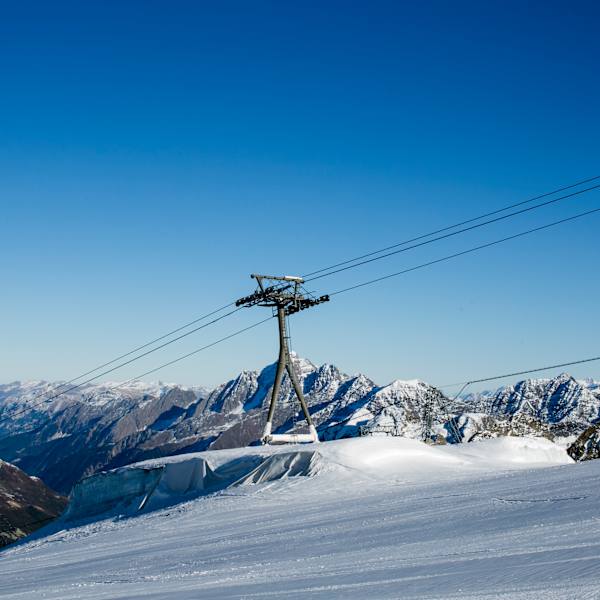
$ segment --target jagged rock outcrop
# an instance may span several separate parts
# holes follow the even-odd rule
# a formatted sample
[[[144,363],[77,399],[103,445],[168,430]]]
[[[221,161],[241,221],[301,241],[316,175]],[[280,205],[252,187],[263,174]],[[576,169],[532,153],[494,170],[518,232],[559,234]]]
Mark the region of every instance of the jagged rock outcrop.
[[[594,425],[587,428],[567,450],[568,454],[576,461],[583,461],[596,459],[600,458],[600,425]]]
[[[526,380],[505,388],[499,392],[491,399],[490,414],[503,414],[512,416],[516,414],[527,414],[541,421],[551,424],[570,422],[593,421],[600,417],[597,388],[593,386],[587,386],[577,381],[568,374],[564,373],[552,379],[538,379]]]
[[[49,523],[62,513],[67,503],[67,499],[51,490],[38,478],[29,476],[21,470],[13,465],[0,460],[0,547],[13,542]]]
[[[375,386],[366,392],[365,385],[367,381],[355,382],[364,393],[352,401],[342,403],[337,407],[333,407],[327,420],[320,428],[323,439],[337,439],[345,437],[354,437],[360,433],[361,428],[393,431],[393,435],[400,435],[408,437],[419,437],[423,427],[422,417],[429,394],[437,390],[422,381],[395,381],[386,386],[380,387]],[[436,404],[433,419],[435,425],[441,426],[445,420],[446,414]]]
[[[592,380],[582,381],[576,380],[568,374],[564,373],[552,379],[529,379],[494,391],[468,395],[464,398],[465,406],[478,413],[489,415],[485,423],[473,418],[470,427],[474,436],[507,435],[505,434],[542,436],[550,438],[578,436],[586,427],[600,420],[600,385]]]
[[[509,417],[501,417],[479,412],[465,412],[455,416],[451,420],[453,427],[448,426],[449,434],[447,438],[449,442],[454,443],[458,441],[467,442],[504,436],[523,436],[542,437],[552,440],[556,437],[548,424],[527,415],[517,413]]]

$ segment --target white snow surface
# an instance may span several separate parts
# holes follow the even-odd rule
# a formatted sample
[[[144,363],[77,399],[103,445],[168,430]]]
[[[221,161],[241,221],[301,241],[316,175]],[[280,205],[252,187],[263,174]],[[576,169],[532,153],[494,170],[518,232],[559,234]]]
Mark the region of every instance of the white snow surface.
[[[157,459],[113,471],[96,479],[96,491],[111,487],[125,494],[124,482],[139,484],[139,473],[162,473],[156,480],[162,505],[131,512],[137,501],[99,516],[51,524],[29,541],[7,548],[0,556],[0,598],[99,599],[351,598],[506,599],[591,599],[600,598],[600,461],[574,464],[561,448],[542,438],[498,438],[464,445],[430,446],[405,438],[369,437],[302,446],[224,450]],[[233,480],[244,470],[247,474],[221,490],[212,493],[204,484],[228,473]],[[83,486],[80,500],[94,505]]]

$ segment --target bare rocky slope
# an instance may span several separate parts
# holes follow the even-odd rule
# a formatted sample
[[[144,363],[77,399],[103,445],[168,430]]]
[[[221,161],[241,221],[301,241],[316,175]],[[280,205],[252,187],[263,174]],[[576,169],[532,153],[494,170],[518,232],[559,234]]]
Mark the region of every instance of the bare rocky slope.
[[[237,447],[257,443],[260,437],[274,376],[274,364],[259,371],[245,371],[211,391],[166,384],[148,384],[136,382],[114,390],[114,384],[87,385],[0,424],[0,456],[44,480],[53,488],[66,493],[79,478],[100,470],[117,467],[145,459],[193,451]],[[566,374],[550,379],[528,380],[490,392],[469,395],[452,403],[432,386],[420,381],[396,381],[380,387],[364,375],[347,375],[331,364],[317,366],[305,359],[295,356],[294,361],[321,439],[338,439],[376,430],[417,438],[423,435],[425,418],[429,408],[432,436],[439,443],[473,440],[501,435],[533,435],[573,441],[586,429],[600,420],[600,384],[590,381],[577,381]],[[45,382],[0,384],[0,417],[49,395],[58,385]],[[275,420],[276,431],[302,431],[305,425],[286,376]]]
[[[21,470],[13,465],[0,460],[0,547],[9,544],[47,524],[61,514],[67,504],[67,499],[51,490],[38,478],[29,476]]]
[[[596,424],[587,428],[568,449],[569,455],[575,460],[579,461],[592,460],[600,458],[600,425]]]

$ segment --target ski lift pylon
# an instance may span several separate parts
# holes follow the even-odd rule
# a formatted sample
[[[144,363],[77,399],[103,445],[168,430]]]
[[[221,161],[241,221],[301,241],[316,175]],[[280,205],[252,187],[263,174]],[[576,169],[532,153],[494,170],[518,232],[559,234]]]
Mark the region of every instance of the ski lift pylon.
[[[257,281],[258,289],[251,295],[240,299],[236,302],[236,306],[262,306],[274,308],[278,319],[279,335],[279,354],[267,419],[261,440],[263,444],[314,443],[319,442],[318,434],[311,418],[302,390],[295,372],[289,348],[286,324],[286,317],[329,300],[329,296],[323,296],[319,298],[307,297],[301,292],[301,286],[305,281],[300,277],[286,275],[281,277],[252,274],[251,277]],[[272,426],[275,407],[283,376],[285,370],[287,372],[309,427],[309,434],[290,433],[286,434],[272,434]],[[265,287],[265,280],[271,283]]]

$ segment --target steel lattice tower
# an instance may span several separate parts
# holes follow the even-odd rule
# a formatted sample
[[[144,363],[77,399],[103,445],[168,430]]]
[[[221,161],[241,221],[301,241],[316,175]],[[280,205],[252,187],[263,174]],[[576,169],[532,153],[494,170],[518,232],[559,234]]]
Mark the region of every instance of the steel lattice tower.
[[[436,396],[432,390],[428,390],[426,393],[423,409],[422,422],[422,440],[427,443],[431,443],[432,439],[433,413],[434,403]]]

